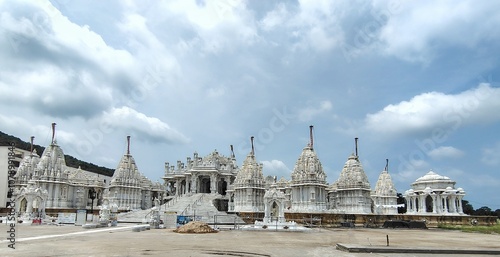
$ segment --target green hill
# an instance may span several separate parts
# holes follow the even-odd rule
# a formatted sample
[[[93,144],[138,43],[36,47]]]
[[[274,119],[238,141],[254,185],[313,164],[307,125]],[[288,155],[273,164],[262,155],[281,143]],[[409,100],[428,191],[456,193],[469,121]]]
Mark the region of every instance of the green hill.
[[[69,155],[65,155],[65,160],[67,166],[76,168],[81,167],[81,169],[103,175],[108,176],[113,176],[114,170],[109,168],[103,167],[77,159]],[[15,143],[17,148],[29,151],[31,147],[30,143],[24,141],[18,138],[4,133],[0,131],[0,146],[8,146],[11,142]],[[45,148],[39,145],[34,144],[34,148],[38,154],[42,154]]]

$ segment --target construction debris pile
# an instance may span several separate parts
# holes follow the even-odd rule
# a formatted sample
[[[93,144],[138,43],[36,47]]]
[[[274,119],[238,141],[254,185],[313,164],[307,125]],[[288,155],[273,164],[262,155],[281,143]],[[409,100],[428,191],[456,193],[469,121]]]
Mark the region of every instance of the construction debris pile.
[[[219,231],[213,229],[206,223],[198,221],[192,221],[174,230],[174,232],[181,233],[215,233]]]

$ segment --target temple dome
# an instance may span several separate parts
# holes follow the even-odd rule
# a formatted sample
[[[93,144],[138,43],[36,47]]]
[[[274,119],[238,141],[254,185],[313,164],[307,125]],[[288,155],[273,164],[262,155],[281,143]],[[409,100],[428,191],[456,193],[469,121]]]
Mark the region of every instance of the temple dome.
[[[295,183],[310,182],[326,184],[326,175],[323,170],[322,165],[316,153],[313,148],[308,145],[303,150],[296,163],[293,171],[291,175],[292,178],[291,183]]]
[[[128,154],[125,154],[121,159],[115,171],[111,180],[111,184],[114,184],[118,182],[122,182],[122,183],[126,182],[138,185],[141,182],[142,176],[138,170],[137,166],[134,159],[132,155]]]
[[[377,182],[375,188],[375,195],[380,196],[396,196],[397,192],[391,177],[387,170],[383,170],[380,175]]]
[[[430,170],[428,173],[421,177],[416,180],[415,182],[425,182],[442,181],[450,181],[452,180],[448,177],[440,175]]]
[[[445,190],[447,187],[454,188],[456,182],[450,179],[449,177],[440,175],[436,173],[431,170],[428,173],[421,177],[415,180],[415,182],[411,184],[411,187],[415,190],[423,190],[427,187],[429,187],[433,189],[433,190],[440,189]]]
[[[57,174],[61,174],[66,171],[66,165],[65,158],[64,154],[62,150],[55,141],[45,149],[41,157],[39,162],[38,162],[36,170],[44,175],[51,176],[56,176]]]
[[[33,175],[34,171],[38,164],[40,160],[40,159],[39,155],[35,152],[37,151],[35,150],[29,155],[25,156],[20,163],[19,167],[15,175],[15,177],[28,179]]]
[[[236,176],[235,180],[235,184],[240,185],[244,185],[248,184],[259,185],[264,186],[265,183],[262,170],[263,168],[262,164],[257,163],[255,156],[251,153],[249,153],[243,163],[241,168]]]
[[[336,183],[337,190],[338,189],[361,188],[370,190],[370,184],[362,166],[357,156],[356,157],[353,153],[348,159],[345,164]]]

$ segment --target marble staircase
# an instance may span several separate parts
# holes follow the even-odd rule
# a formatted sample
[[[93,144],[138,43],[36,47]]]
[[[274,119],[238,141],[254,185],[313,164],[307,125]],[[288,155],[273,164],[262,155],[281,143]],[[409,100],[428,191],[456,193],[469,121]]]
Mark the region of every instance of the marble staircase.
[[[195,217],[196,220],[205,222],[211,224],[217,223],[218,224],[244,224],[243,220],[239,217],[235,215],[229,215],[225,212],[218,211],[216,207],[213,205],[213,201],[218,197],[218,195],[198,193],[199,194],[185,195],[174,198],[170,201],[160,206],[159,210],[162,215],[165,213],[177,213],[177,215],[190,216],[191,218]],[[152,209],[148,209],[144,210],[138,210],[118,214],[118,222],[124,222],[145,223],[149,221],[150,215]]]

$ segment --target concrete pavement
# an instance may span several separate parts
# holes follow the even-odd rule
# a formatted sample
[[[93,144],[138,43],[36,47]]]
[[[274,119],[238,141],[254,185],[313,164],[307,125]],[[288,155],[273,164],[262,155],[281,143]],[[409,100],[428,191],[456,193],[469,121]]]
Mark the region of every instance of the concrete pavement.
[[[101,228],[85,230],[80,227],[71,225],[61,226],[40,225],[36,226],[17,224],[16,229],[16,249],[7,248],[7,240],[1,240],[0,247],[0,256],[218,256],[222,255],[231,256],[384,256],[429,256],[429,252],[422,253],[380,252],[361,252],[357,253],[342,251],[336,248],[338,243],[349,247],[358,247],[387,249],[385,237],[389,236],[390,247],[404,249],[446,249],[452,251],[439,253],[435,256],[455,256],[462,250],[479,250],[500,251],[500,235],[491,235],[434,229],[424,230],[392,229],[366,229],[362,228],[348,229],[314,229],[309,232],[288,232],[225,230],[218,233],[204,234],[178,234],[166,229],[147,230],[140,232],[132,232],[132,225],[121,224],[114,228]],[[492,256],[484,252],[475,252],[480,256]],[[7,227],[3,223],[0,227],[4,227],[6,232]]]

